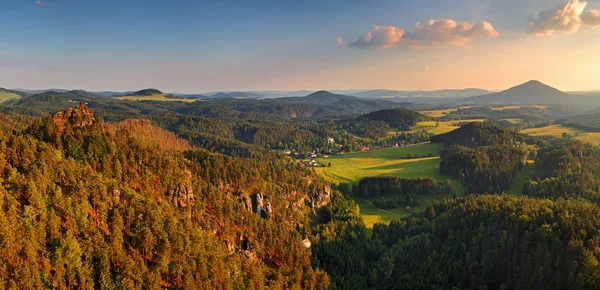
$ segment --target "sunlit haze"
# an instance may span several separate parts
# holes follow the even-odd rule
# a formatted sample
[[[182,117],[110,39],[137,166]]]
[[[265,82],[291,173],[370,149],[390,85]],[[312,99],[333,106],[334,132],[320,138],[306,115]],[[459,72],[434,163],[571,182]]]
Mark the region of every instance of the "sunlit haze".
[[[377,89],[421,89],[478,88],[498,90],[535,79],[565,91],[578,90],[600,90],[600,0],[505,0],[421,1],[264,1],[257,3],[246,1],[138,1],[21,0],[0,2],[0,78],[2,87],[35,89],[54,88],[97,90],[134,90],[153,86],[164,91],[194,93],[223,90]]]

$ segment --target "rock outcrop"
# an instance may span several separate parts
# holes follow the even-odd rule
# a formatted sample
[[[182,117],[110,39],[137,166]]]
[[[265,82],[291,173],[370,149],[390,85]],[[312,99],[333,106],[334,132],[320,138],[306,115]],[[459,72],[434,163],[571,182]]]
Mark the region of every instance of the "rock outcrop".
[[[89,109],[84,101],[79,104],[79,105],[74,108],[69,108],[60,112],[56,113],[53,117],[53,121],[58,131],[61,133],[68,127],[78,128],[82,128],[94,124],[96,121],[93,110]]]

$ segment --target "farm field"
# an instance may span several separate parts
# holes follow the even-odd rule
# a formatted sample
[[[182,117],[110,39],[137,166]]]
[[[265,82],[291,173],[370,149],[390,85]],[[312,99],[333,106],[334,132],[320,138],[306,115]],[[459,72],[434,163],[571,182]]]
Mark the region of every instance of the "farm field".
[[[583,141],[588,142],[599,145],[600,143],[600,132],[587,132],[583,130],[567,127],[560,125],[552,125],[548,126],[539,128],[532,128],[520,131],[520,133],[526,134],[534,136],[548,136],[561,137],[562,133],[566,133],[575,138]]]
[[[462,107],[453,108],[438,110],[430,110],[420,111],[418,112],[429,117],[438,118],[443,117],[448,114],[452,112],[456,112],[459,109],[467,109],[472,108],[478,106],[460,106]],[[510,109],[529,108],[527,107],[534,108],[544,109],[548,107],[547,106],[537,105],[530,105],[526,106],[511,106],[495,107],[491,107],[492,110],[499,111]]]
[[[509,122],[513,124],[521,124],[525,121],[523,119],[517,118],[514,118],[510,119],[502,119]]]
[[[437,135],[446,133],[454,130],[459,128],[459,123],[470,122],[482,122],[486,119],[474,119],[470,120],[439,121],[441,122],[435,121],[427,121],[419,122],[414,126],[413,126],[409,132],[419,131],[424,130],[429,133]],[[396,136],[396,131],[390,131],[387,136]],[[439,124],[439,126],[435,125]]]
[[[461,107],[453,108],[438,110],[433,110],[419,111],[419,113],[430,117],[437,118],[442,117],[451,112],[454,112],[458,110],[459,109],[466,109],[474,107],[472,106],[463,106]]]
[[[553,136],[558,137],[562,136],[562,133],[567,133],[571,135],[584,134],[587,132],[580,130],[572,128],[561,126],[563,125],[551,125],[545,127],[535,128],[531,128],[520,131],[520,133],[527,134],[533,136]]]
[[[19,99],[20,97],[19,95],[12,93],[4,92],[0,92],[0,103],[6,101],[10,99]]]
[[[600,143],[600,132],[586,132],[586,133],[582,135],[578,135],[576,138],[583,141],[588,142],[599,145]]]
[[[123,100],[144,101],[142,100],[161,101],[172,101],[189,102],[193,102],[196,100],[192,99],[185,99],[171,98],[167,98],[165,94],[153,94],[155,95],[145,96],[129,96],[115,97],[116,99]]]
[[[392,176],[412,178],[425,177],[430,177],[440,181],[447,179],[452,180],[452,188],[459,194],[464,194],[464,189],[458,180],[439,173],[439,165],[440,161],[439,154],[444,147],[440,144],[425,143],[417,145],[364,152],[326,158],[318,158],[317,162],[325,164],[331,162],[331,167],[316,168],[316,172],[332,183],[353,182],[367,176]],[[423,206],[409,210],[404,209],[382,210],[371,205],[368,200],[357,197],[352,197],[359,206],[363,220],[368,228],[372,228],[373,224],[380,222],[387,223],[392,220],[396,220],[413,212],[423,211],[427,205],[434,200],[440,200],[444,198],[450,198],[451,194],[443,195],[420,196]],[[426,156],[432,153],[433,157],[425,157],[406,159],[408,153],[418,156]]]
[[[333,183],[348,182],[352,182],[364,177],[387,175],[403,177],[417,177],[428,176],[421,174],[431,172],[431,167],[438,164],[440,152],[443,148],[442,144],[425,143],[427,144],[422,144],[397,148],[392,148],[362,152],[351,153],[339,156],[334,156],[327,158],[317,158],[318,162],[324,164],[331,162],[332,166],[327,168],[316,168],[317,172],[321,174],[324,178]],[[406,159],[408,152],[420,158]],[[430,153],[433,157],[427,157]]]
[[[491,109],[496,111],[500,111],[510,109],[530,108],[546,109],[547,107],[548,106],[538,105],[528,105],[526,106],[512,106],[496,107],[492,107]]]

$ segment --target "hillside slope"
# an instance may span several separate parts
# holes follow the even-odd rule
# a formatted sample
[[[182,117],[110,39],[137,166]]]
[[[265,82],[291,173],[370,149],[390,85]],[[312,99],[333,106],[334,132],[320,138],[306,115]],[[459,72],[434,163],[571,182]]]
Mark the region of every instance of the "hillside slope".
[[[573,103],[572,96],[559,90],[544,84],[538,81],[533,80],[526,83],[516,86],[504,91],[485,95],[468,98],[465,102],[472,104],[513,104],[522,105],[545,104],[568,104]]]

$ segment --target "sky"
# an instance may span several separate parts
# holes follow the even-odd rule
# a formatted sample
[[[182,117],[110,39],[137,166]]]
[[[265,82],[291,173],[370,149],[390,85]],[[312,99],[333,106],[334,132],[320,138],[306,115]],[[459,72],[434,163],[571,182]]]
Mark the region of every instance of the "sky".
[[[53,88],[124,91],[151,87],[170,92],[197,93],[212,91],[255,90],[382,89],[413,90],[476,88],[499,90],[535,79],[563,90],[600,90],[600,0],[449,0],[375,1],[353,0],[253,1],[143,0],[0,0],[0,87],[36,89]]]

